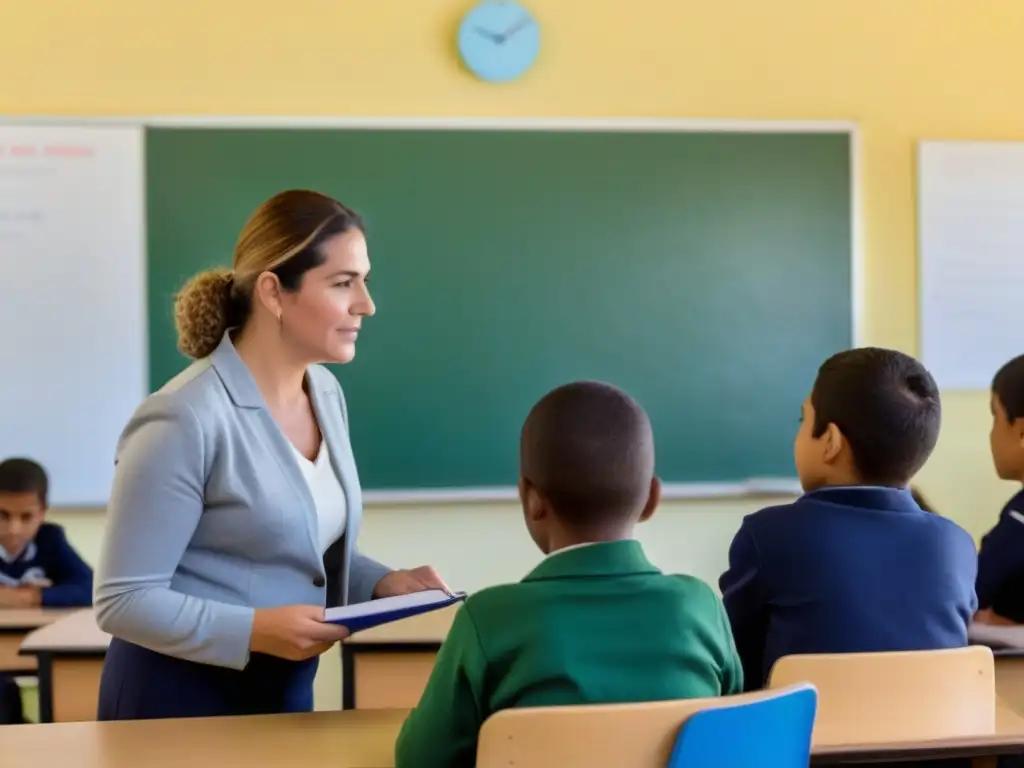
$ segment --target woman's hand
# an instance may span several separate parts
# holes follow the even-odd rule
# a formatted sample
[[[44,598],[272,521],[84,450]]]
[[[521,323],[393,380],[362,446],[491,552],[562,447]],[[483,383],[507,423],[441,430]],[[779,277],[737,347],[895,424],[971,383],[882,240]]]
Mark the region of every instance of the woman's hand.
[[[451,591],[435,570],[429,566],[421,566],[413,569],[393,571],[382,578],[375,586],[373,592],[373,598],[379,598],[397,596],[432,589],[439,589],[451,595]]]
[[[322,654],[349,635],[349,631],[344,627],[324,622],[325,608],[309,605],[294,605],[255,610],[254,618],[249,647],[251,651],[294,661],[306,660]]]

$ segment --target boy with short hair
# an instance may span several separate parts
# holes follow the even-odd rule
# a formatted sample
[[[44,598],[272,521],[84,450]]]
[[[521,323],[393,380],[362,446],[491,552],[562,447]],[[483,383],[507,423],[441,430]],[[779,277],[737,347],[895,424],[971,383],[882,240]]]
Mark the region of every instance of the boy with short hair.
[[[490,588],[470,597],[457,613],[421,699],[403,727],[396,746],[396,768],[452,768],[475,765],[478,730],[491,714],[507,708],[662,700],[715,696],[741,692],[742,672],[721,603],[709,586],[690,576],[667,575],[651,564],[633,535],[634,525],[651,518],[659,501],[660,485],[654,473],[654,440],[647,414],[628,395],[607,384],[584,381],[561,386],[543,397],[531,411],[521,432],[519,492],[529,533],[546,557],[522,582]]]
[[[1024,623],[1024,545],[1024,489],[1011,498],[1001,512],[997,524],[982,539],[978,557],[976,589],[980,611],[976,620],[990,623],[1001,618],[1016,623]],[[990,435],[991,452],[996,473],[1002,479],[1024,484],[1024,355],[1011,359],[998,371],[993,380],[990,400],[993,420]]]
[[[719,580],[749,689],[763,687],[776,660],[794,654],[923,650],[966,646],[967,628],[974,612],[975,546],[969,534],[949,519],[920,510],[907,487],[928,458],[937,442],[941,418],[939,392],[929,372],[916,359],[890,349],[862,348],[839,353],[821,365],[810,395],[802,407],[802,421],[794,446],[796,468],[805,494],[792,504],[766,508],[745,518],[730,548],[728,569]]]
[[[93,572],[70,545],[62,527],[44,521],[47,508],[48,480],[46,472],[37,462],[23,458],[11,458],[0,463],[0,607],[82,607],[92,605]]]

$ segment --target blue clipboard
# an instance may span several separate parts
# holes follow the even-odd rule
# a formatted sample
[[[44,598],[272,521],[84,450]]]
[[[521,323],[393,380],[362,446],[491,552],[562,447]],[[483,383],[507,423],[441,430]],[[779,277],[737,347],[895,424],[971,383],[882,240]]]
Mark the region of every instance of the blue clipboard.
[[[353,633],[413,616],[435,611],[463,601],[468,597],[464,591],[449,595],[441,590],[429,590],[424,592],[374,600],[368,602],[328,609],[325,614],[326,622],[343,626]]]

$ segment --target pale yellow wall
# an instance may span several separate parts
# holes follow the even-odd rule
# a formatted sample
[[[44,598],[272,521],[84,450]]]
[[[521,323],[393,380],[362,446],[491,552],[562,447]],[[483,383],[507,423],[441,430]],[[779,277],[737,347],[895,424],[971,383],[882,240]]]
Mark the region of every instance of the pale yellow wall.
[[[245,0],[179,0],[169,3],[110,0],[58,4],[0,0],[0,113],[33,115],[251,115],[650,116],[855,120],[861,125],[866,297],[862,328],[865,342],[916,350],[914,141],[920,138],[1024,138],[1024,47],[1020,43],[1024,5],[1017,0],[568,0],[531,0],[543,25],[544,51],[535,72],[509,88],[480,85],[459,70],[450,45],[458,16],[470,0],[290,0],[286,4]],[[519,576],[536,561],[512,504],[417,509],[369,508],[360,546],[392,564],[434,563],[457,587],[470,589]],[[984,393],[946,394],[946,423],[940,447],[920,480],[935,504],[977,534],[983,531],[1012,488],[993,479],[986,451],[987,403]],[[656,563],[714,580],[723,566],[727,544],[742,515],[758,506],[756,500],[727,503],[668,504],[642,534]],[[94,509],[56,513],[87,557],[95,559],[104,518]],[[318,707],[337,707],[338,665],[331,656],[318,680]]]

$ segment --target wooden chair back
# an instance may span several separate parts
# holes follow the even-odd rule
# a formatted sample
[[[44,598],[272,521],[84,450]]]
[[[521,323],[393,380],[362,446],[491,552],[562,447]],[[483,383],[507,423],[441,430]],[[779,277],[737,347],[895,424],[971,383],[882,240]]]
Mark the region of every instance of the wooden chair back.
[[[987,647],[971,646],[965,648],[929,651],[807,655],[783,657],[773,666],[768,688],[784,688],[799,682],[810,682],[818,689],[818,706],[813,739],[815,745],[836,745],[856,743],[942,739],[991,734],[995,729],[996,696],[993,653]]]
[[[691,714],[709,709],[742,705],[789,694],[790,688],[734,696],[644,703],[508,709],[498,712],[486,720],[480,731],[477,754],[477,768],[511,768],[518,766],[543,768],[666,768],[682,726]]]

